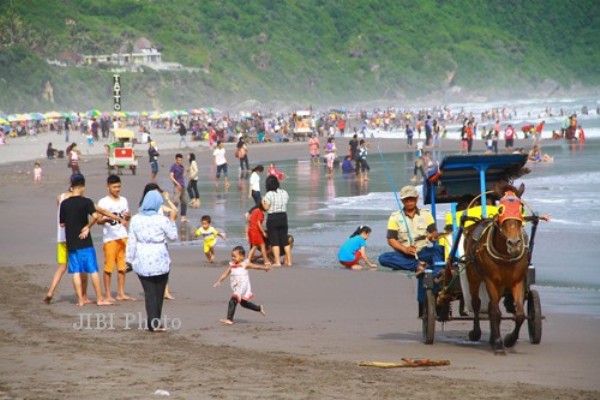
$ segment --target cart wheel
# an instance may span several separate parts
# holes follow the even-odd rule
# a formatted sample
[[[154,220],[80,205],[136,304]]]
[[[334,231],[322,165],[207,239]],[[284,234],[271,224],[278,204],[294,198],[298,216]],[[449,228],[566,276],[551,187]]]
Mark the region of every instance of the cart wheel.
[[[536,290],[529,290],[527,301],[527,318],[529,337],[530,343],[534,344],[538,344],[541,342],[542,332],[542,319],[541,304],[539,295]]]
[[[423,340],[425,344],[433,344],[434,340],[435,333],[436,313],[436,307],[435,296],[432,289],[427,289],[422,319],[422,332]]]

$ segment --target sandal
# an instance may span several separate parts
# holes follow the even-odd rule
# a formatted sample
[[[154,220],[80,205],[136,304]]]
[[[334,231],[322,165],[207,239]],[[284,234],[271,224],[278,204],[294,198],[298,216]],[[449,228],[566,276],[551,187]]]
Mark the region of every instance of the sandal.
[[[425,272],[426,268],[426,264],[424,263],[419,263],[419,264],[415,270],[415,276],[418,277],[422,276]]]

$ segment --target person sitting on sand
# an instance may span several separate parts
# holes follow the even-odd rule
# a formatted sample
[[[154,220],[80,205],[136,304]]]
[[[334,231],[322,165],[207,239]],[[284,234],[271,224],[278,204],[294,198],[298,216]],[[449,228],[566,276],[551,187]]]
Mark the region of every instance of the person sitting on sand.
[[[219,321],[225,324],[232,325],[237,303],[239,302],[242,307],[259,312],[264,316],[266,315],[264,306],[255,304],[249,301],[255,296],[251,290],[248,269],[256,269],[269,271],[270,266],[266,265],[263,266],[254,264],[245,258],[245,249],[241,246],[236,246],[232,251],[231,256],[231,260],[227,269],[214,284],[213,287],[217,287],[228,277],[230,277],[231,288],[233,292],[228,304],[227,318]]]
[[[281,182],[287,178],[286,174],[278,170],[273,162],[271,162],[268,168],[267,172],[267,176],[272,175],[273,175],[277,178],[279,182]]]
[[[366,242],[371,232],[371,227],[360,225],[344,243],[340,248],[338,252],[338,261],[346,268],[354,270],[364,269],[360,262],[362,260],[372,269],[376,269],[377,265],[371,262],[367,256],[366,251]]]
[[[541,148],[537,145],[534,145],[533,147],[528,154],[528,161],[541,162],[549,162],[549,163],[553,162],[553,157],[549,156],[548,154],[544,153],[541,152]]]
[[[46,155],[48,160],[54,160],[54,159],[57,155],[58,151],[54,148],[53,147],[52,142],[49,142],[46,151]]]
[[[353,173],[355,172],[354,163],[353,165],[352,159],[350,155],[347,155],[341,166],[343,174],[348,174]]]

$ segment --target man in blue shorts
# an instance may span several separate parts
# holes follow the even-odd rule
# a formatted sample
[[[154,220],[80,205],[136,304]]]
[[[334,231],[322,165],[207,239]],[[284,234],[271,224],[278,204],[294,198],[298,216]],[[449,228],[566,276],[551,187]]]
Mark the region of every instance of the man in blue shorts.
[[[98,216],[94,202],[88,198],[84,197],[85,185],[85,177],[80,174],[74,174],[71,178],[72,195],[60,204],[59,219],[60,226],[65,228],[66,242],[68,254],[68,273],[73,275],[72,279],[78,300],[76,305],[81,306],[85,305],[82,289],[82,274],[88,274],[91,278],[92,284],[97,297],[96,302],[98,306],[109,305],[114,303],[103,298],[99,276],[96,255],[89,229],[95,222]],[[93,219],[89,220],[90,215]]]

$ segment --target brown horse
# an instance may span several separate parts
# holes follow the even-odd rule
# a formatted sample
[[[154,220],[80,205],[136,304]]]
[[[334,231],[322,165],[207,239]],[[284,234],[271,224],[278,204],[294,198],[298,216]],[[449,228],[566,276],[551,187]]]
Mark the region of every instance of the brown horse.
[[[498,215],[491,219],[483,219],[465,229],[465,242],[466,268],[474,315],[474,328],[469,333],[469,339],[476,342],[481,338],[479,289],[481,281],[485,284],[489,297],[490,343],[495,353],[504,354],[504,346],[512,347],[518,339],[520,329],[525,319],[524,308],[525,282],[529,261],[528,240],[523,228],[522,204],[520,198],[525,189],[523,184],[517,189],[506,183],[497,186],[495,190],[500,200]],[[504,337],[504,343],[500,336],[501,311],[498,304],[507,289],[514,299],[515,326],[513,331]]]

